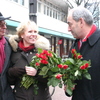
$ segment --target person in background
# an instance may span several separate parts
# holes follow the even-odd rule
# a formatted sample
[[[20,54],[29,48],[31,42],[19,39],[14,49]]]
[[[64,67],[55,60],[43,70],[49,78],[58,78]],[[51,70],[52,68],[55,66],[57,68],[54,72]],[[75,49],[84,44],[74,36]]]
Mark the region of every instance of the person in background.
[[[72,34],[75,39],[76,37],[76,39],[71,49],[73,49],[73,48],[77,50],[77,52],[81,53],[83,57],[83,59],[87,60],[91,60],[91,66],[93,66],[89,68],[89,72],[91,76],[91,80],[86,79],[84,78],[81,80],[76,80],[77,85],[76,85],[74,90],[73,91],[72,100],[100,100],[100,78],[99,80],[100,72],[100,31],[93,23],[93,17],[90,11],[83,7],[79,6],[79,7],[74,8],[69,11],[67,19],[68,27],[68,32],[69,30]],[[69,53],[69,57],[71,57],[71,53]]]
[[[29,21],[22,22],[17,28],[17,36],[18,34],[17,38],[16,35],[10,37],[9,41],[13,49],[13,52],[11,58],[11,63],[10,67],[8,71],[8,79],[10,83],[10,84],[14,85],[14,93],[16,100],[51,100],[51,98],[49,92],[49,87],[47,85],[47,79],[43,78],[43,77],[38,75],[37,70],[34,68],[29,66],[30,61],[31,63],[32,58],[37,52],[36,48],[40,48],[48,50],[50,49],[50,45],[49,40],[48,40],[44,37],[39,35],[38,32],[38,27],[34,21],[28,20]],[[21,81],[20,77],[24,75],[26,73],[28,75],[33,76],[37,78],[39,82],[38,84],[39,90],[38,88],[38,93],[36,96],[34,93],[34,88],[32,84],[28,89],[26,89],[23,87],[21,87]]]
[[[14,96],[13,95],[12,90],[7,80],[7,70],[9,66],[10,62],[10,58],[11,52],[12,51],[7,39],[4,35],[5,35],[7,28],[5,20],[11,18],[9,17],[4,17],[0,11],[0,100],[14,100]]]

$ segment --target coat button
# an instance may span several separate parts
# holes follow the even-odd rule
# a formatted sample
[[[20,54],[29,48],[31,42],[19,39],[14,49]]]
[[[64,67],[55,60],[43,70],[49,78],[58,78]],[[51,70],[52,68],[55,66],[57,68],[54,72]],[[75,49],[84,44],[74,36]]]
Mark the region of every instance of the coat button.
[[[29,53],[32,54],[32,52]]]
[[[14,90],[15,93],[18,91]]]

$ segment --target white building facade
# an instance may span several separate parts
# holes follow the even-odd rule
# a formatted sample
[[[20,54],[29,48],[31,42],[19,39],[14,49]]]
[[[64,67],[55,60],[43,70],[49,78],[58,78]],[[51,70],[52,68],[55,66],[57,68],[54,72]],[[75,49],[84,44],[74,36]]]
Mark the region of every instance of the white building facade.
[[[57,53],[62,57],[68,54],[69,49],[72,44],[74,40],[73,36],[68,32],[68,26],[66,22],[67,18],[68,5],[62,0],[0,0],[0,12],[6,17],[11,16],[11,19],[7,20],[6,20],[8,28],[9,35],[10,34],[16,34],[16,28],[19,24],[22,21],[30,19],[35,21],[37,24],[39,28],[39,34],[43,35],[44,36],[49,39],[51,43],[51,47],[52,51],[56,52]],[[57,42],[61,42],[60,46],[59,43]]]

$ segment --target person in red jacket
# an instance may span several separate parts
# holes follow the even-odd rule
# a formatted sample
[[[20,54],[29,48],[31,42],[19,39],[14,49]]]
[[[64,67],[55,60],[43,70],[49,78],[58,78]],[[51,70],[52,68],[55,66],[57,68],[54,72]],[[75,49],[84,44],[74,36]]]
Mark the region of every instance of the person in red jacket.
[[[68,27],[68,32],[69,30],[72,34],[75,39],[76,37],[76,39],[71,49],[73,49],[73,48],[77,50],[77,52],[81,53],[83,57],[83,59],[87,60],[91,60],[91,68],[89,68],[89,72],[91,76],[91,80],[90,80],[83,78],[81,79],[83,80],[76,80],[77,85],[75,87],[73,91],[72,100],[100,100],[100,78],[99,80],[100,72],[100,41],[100,30],[94,25],[93,21],[93,17],[90,11],[83,7],[79,6],[79,7],[74,8],[69,11],[67,19]],[[71,57],[71,53],[70,52],[69,57]]]
[[[9,66],[10,62],[11,48],[6,37],[5,36],[5,35],[7,28],[5,20],[11,18],[9,17],[4,17],[0,11],[0,100],[15,100],[13,95],[12,90],[7,80],[7,70]]]

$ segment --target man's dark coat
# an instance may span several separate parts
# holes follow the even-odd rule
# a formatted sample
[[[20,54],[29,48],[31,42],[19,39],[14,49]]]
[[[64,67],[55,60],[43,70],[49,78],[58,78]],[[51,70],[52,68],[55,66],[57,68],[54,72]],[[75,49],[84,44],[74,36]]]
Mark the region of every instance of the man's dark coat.
[[[7,70],[9,66],[10,62],[11,48],[7,41],[6,40],[5,49],[6,58],[5,61],[3,71],[0,75],[0,100],[15,100],[12,93],[12,90],[7,80]]]
[[[76,40],[72,48],[74,48],[78,51],[76,52],[80,52],[85,60],[91,60],[91,66],[93,66],[89,68],[89,72],[91,76],[92,79],[90,80],[84,78],[81,80],[77,80],[77,82],[76,80],[77,84],[74,91],[73,92],[72,100],[100,100],[100,30],[97,29],[87,40],[87,41],[82,43],[82,46],[80,50],[78,48],[78,44],[77,46],[78,40]]]

